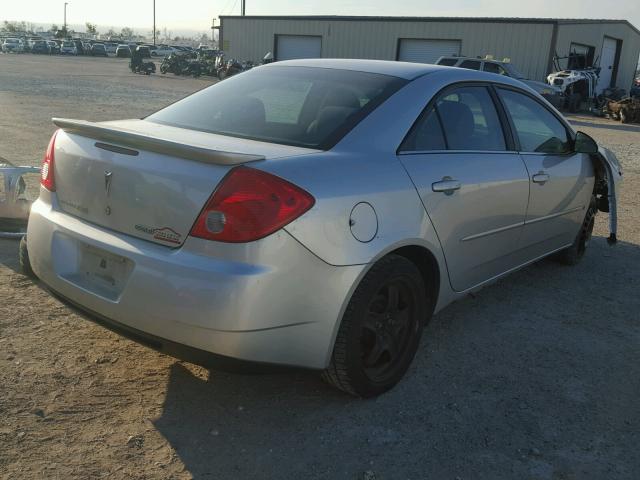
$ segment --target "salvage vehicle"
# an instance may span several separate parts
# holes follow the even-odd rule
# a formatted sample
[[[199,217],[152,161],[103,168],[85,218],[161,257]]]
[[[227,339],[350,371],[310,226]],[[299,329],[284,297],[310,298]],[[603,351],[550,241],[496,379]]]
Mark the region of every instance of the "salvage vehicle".
[[[561,89],[543,82],[528,79],[514,67],[512,63],[506,59],[502,61],[498,61],[489,56],[483,58],[479,58],[456,56],[445,56],[439,58],[436,63],[438,65],[472,69],[507,76],[518,80],[526,84],[542,96],[555,107],[559,108],[564,101]]]
[[[108,57],[108,54],[104,44],[99,43],[95,43],[91,45],[90,54],[92,56],[101,56]]]
[[[121,44],[117,46],[116,51],[116,57],[122,57],[127,58],[131,57],[131,50],[129,46],[125,44]]]
[[[52,40],[48,41],[47,42],[47,43],[49,47],[49,54],[60,54],[60,45],[56,42]]]
[[[49,54],[51,53],[50,48],[48,44],[45,40],[37,40],[33,42],[31,46],[31,50],[30,50],[32,54]]]
[[[61,45],[60,50],[60,54],[63,54],[78,55],[78,52],[76,44],[72,41],[64,41]]]
[[[6,38],[2,45],[2,51],[6,53],[22,53],[24,50],[24,45],[22,41],[16,38]]]
[[[583,101],[595,98],[596,94],[596,87],[599,79],[600,67],[594,67],[585,69],[563,70],[552,73],[547,76],[547,82],[551,85],[560,88],[564,96],[565,101],[562,106],[570,112],[576,113],[580,108]]]
[[[567,264],[576,264],[586,255],[597,209],[610,211],[610,242],[615,242],[616,197],[621,171],[615,155],[574,129],[550,104],[523,83],[509,77],[424,64],[367,60],[310,59],[278,62],[261,66],[208,87],[145,118],[97,123],[59,118],[43,160],[40,196],[30,210],[24,262],[56,296],[88,313],[89,317],[158,350],[208,366],[232,363],[302,367],[322,371],[326,381],[350,394],[369,398],[392,388],[405,374],[417,350],[425,323],[447,304],[515,270],[550,255]]]

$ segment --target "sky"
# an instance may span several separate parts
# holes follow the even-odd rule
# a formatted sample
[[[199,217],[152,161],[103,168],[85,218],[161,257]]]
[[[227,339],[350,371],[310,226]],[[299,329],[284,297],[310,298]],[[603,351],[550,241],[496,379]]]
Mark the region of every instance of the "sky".
[[[327,15],[390,16],[474,16],[580,18],[626,19],[640,29],[640,0],[514,0],[448,0],[442,1],[410,0],[246,0],[246,15]],[[73,26],[83,25],[87,22],[96,23],[100,29],[130,27],[142,32],[151,30],[153,22],[152,10],[153,0],[70,0],[67,9],[67,23]],[[166,28],[176,34],[185,31],[195,31],[210,32],[212,18],[222,15],[240,15],[240,0],[156,0],[156,23],[159,30]],[[2,0],[3,5],[0,9],[0,20],[23,21],[46,24],[63,24],[63,0]]]

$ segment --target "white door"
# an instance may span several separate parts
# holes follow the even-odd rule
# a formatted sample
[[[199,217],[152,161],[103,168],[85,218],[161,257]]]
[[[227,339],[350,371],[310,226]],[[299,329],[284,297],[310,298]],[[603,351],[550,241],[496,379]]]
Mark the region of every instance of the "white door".
[[[318,36],[284,35],[277,35],[276,56],[278,61],[295,59],[316,58],[321,58],[321,48],[322,38]]]
[[[400,39],[398,54],[398,60],[403,61],[419,63],[427,63],[434,64],[442,56],[460,55],[461,43],[459,40],[445,40],[405,39]]]
[[[600,64],[601,69],[597,87],[597,92],[600,93],[605,89],[610,87],[614,68],[616,52],[617,42],[616,40],[608,37],[604,37],[601,55]]]

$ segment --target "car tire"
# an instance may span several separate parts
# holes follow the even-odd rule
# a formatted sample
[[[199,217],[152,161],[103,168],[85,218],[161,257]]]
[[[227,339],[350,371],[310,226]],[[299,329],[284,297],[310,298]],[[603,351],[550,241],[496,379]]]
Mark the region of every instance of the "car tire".
[[[424,280],[418,268],[407,258],[393,254],[385,257],[373,266],[358,285],[344,313],[336,338],[330,363],[322,375],[324,380],[339,389],[352,395],[365,398],[379,395],[390,389],[401,380],[411,363],[418,348],[423,328],[430,316]]]
[[[19,245],[19,263],[21,271],[24,275],[32,279],[36,279],[37,278],[31,266],[27,246],[27,239],[26,235],[21,238]]]
[[[571,266],[578,264],[584,256],[589,245],[591,239],[595,221],[595,217],[597,212],[597,205],[595,197],[593,195],[590,204],[580,229],[572,245],[569,247],[557,253],[553,258],[560,263]]]

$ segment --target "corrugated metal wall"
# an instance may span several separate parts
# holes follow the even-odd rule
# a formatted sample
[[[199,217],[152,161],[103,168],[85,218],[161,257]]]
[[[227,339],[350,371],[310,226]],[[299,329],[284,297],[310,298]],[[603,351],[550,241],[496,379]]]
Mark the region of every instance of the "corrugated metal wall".
[[[279,18],[224,17],[223,22],[223,48],[231,57],[259,62],[267,51],[274,51],[275,34],[312,35],[322,36],[322,56],[326,58],[364,58],[393,60],[397,58],[398,40],[402,38],[445,39],[461,40],[461,54],[474,57],[491,54],[497,59],[510,58],[513,64],[529,78],[543,81],[549,72],[549,57],[554,27],[553,22],[512,23],[508,22],[474,21],[384,20],[337,19]],[[555,50],[560,55],[567,55],[571,41],[595,46],[597,58],[602,48],[604,35],[623,40],[617,80],[618,86],[628,89],[632,81],[640,52],[640,35],[625,23],[570,23],[559,21]]]
[[[355,20],[277,19],[225,17],[222,22],[223,48],[229,56],[244,60],[260,61],[266,52],[274,50],[274,35],[279,34],[322,35],[322,56],[326,58],[363,58],[396,60],[398,40],[402,38],[447,39],[461,39],[461,55],[474,56],[494,55],[497,60],[506,57],[529,78],[543,80],[546,75],[553,30],[553,25],[549,23],[530,23],[442,21],[389,21]]]
[[[595,58],[600,58],[604,37],[608,36],[615,39],[622,40],[622,47],[620,57],[616,85],[628,91],[632,83],[640,54],[640,35],[626,24],[599,23],[579,24],[566,24],[562,23],[559,25],[556,46],[556,50],[559,56],[566,56],[569,52],[571,42],[580,43],[595,48]]]

